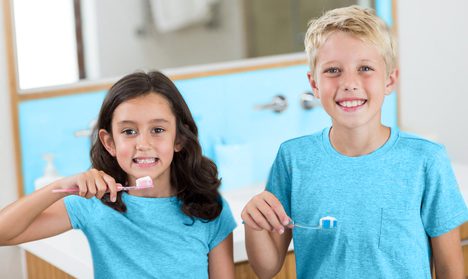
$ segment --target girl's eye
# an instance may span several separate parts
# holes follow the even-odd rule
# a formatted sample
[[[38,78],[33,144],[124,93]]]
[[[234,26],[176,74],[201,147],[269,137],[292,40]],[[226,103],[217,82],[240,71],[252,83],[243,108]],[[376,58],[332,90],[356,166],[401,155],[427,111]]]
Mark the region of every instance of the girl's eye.
[[[361,66],[359,70],[364,72],[373,71],[373,69],[371,67],[367,66]]]
[[[137,132],[135,130],[131,129],[126,129],[122,131],[122,134],[129,135],[135,135]]]
[[[164,132],[164,129],[162,128],[157,127],[159,128],[154,128],[153,131],[155,133],[160,133]]]

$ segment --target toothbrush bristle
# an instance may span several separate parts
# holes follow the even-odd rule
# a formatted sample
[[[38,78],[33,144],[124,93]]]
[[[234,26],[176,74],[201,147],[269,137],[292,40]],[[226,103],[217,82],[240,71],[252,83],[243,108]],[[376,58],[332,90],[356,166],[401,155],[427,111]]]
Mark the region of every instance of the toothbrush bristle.
[[[152,177],[146,176],[144,177],[138,178],[136,181],[136,186],[139,188],[149,188],[153,187],[153,182],[151,178]]]

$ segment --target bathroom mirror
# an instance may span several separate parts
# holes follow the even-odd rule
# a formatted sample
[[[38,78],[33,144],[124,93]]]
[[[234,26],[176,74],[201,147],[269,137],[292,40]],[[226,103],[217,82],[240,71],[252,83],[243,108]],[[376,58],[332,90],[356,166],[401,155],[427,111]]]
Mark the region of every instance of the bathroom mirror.
[[[237,60],[246,58],[298,52],[303,51],[303,39],[308,20],[332,8],[356,4],[374,8],[374,1],[332,0],[311,1],[307,0],[123,0],[9,0],[12,11],[12,43],[15,55],[18,88],[20,93],[33,91],[38,88],[67,85],[81,81],[93,81],[114,78],[136,70],[165,69]]]

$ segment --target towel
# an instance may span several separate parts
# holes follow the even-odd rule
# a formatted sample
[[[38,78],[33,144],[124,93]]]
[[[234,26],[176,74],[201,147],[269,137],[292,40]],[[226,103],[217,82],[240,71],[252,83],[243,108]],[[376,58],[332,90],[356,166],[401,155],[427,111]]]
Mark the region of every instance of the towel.
[[[192,25],[209,22],[212,17],[212,6],[217,0],[150,0],[152,14],[154,23],[157,29],[158,30],[163,33],[175,31]]]

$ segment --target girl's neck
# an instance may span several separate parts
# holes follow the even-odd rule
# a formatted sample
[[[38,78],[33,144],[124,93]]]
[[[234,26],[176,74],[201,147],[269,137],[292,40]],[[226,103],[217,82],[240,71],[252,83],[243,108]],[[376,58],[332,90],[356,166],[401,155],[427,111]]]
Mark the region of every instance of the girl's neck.
[[[176,191],[172,185],[171,185],[169,177],[165,178],[159,177],[160,178],[153,179],[153,181],[154,187],[145,189],[137,190],[133,190],[127,191],[131,195],[145,197],[161,198],[174,196],[176,195]]]
[[[337,152],[350,157],[355,157],[369,154],[381,147],[386,143],[390,136],[390,128],[379,123],[376,127],[362,127],[350,129],[345,127],[337,127],[333,126],[330,131],[330,142]]]

